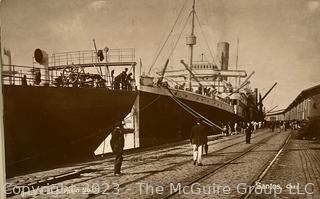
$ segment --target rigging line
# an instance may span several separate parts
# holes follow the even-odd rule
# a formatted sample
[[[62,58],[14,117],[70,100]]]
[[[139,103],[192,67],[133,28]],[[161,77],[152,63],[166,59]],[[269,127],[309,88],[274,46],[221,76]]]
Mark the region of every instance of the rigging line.
[[[141,112],[150,106],[155,102],[162,96],[160,95],[158,95],[158,96],[146,105],[139,110],[139,112]],[[124,120],[127,119],[131,118],[131,117],[135,116],[135,113],[132,113],[131,111],[131,113],[127,115],[124,119]]]
[[[196,18],[200,28],[202,34],[204,38],[206,44],[209,51],[214,64],[217,65],[214,59],[214,58],[213,54],[209,45],[206,37],[202,28],[202,26],[199,19],[197,12],[195,12]]]
[[[169,46],[168,44],[168,50],[165,57],[169,57],[170,52],[170,48],[171,49],[174,47],[175,43],[177,37],[179,32],[180,32],[179,30],[183,28],[184,21],[186,20],[189,14],[187,13],[181,16],[181,20],[179,21],[179,25],[176,26],[180,28],[177,28],[177,29],[172,36],[172,38],[170,44]],[[188,7],[185,7],[185,11],[186,9]]]
[[[175,43],[177,36],[175,33],[172,37],[172,41],[170,43],[170,47],[168,44],[168,49],[166,53],[165,57],[170,57],[170,53],[171,51],[170,50],[174,48],[175,44]]]
[[[150,74],[150,73],[162,51],[167,42],[177,23],[182,13],[185,8],[188,1],[189,0],[185,0],[185,1],[182,8],[181,9],[171,29],[165,41],[158,52],[158,53],[156,57],[151,65],[150,70],[149,68],[148,74]]]
[[[167,77],[162,77],[165,79],[174,83],[179,86],[181,86],[181,84],[180,84],[176,81]]]
[[[174,97],[170,97],[176,102],[185,110],[192,115],[197,118],[199,118],[199,117],[203,119],[203,122],[212,127],[218,128],[219,129],[223,131],[223,129],[219,126],[215,124],[208,119],[203,116],[192,109],[186,105],[181,102],[181,101],[176,98],[176,100]]]
[[[192,13],[193,12],[190,12],[187,18],[187,20],[186,20],[184,25],[178,37],[178,39],[177,39],[175,44],[169,55],[169,59],[171,59],[171,57],[177,45],[179,40],[180,40],[182,34],[187,24],[188,20],[190,17]]]
[[[184,23],[186,23],[185,20],[188,21],[188,20],[190,13],[186,13],[182,18],[180,21],[180,26],[178,27],[182,27],[180,29],[183,33],[183,30],[185,27]],[[169,49],[172,49],[173,49],[176,44],[175,43],[177,36],[178,38],[177,40],[179,41],[180,36],[177,35],[179,34],[174,34],[172,40],[171,45]],[[170,50],[167,53],[166,57],[170,57]],[[180,31],[178,30],[175,32],[179,33]],[[181,32],[180,34],[182,34]]]
[[[185,106],[178,100],[172,96],[170,97],[180,106],[186,111],[196,118],[200,117],[190,110]],[[214,127],[212,125],[205,121],[209,126]]]
[[[143,111],[144,110],[150,106],[155,102],[162,96],[159,94],[158,97],[153,100],[149,103],[139,110],[139,112]]]
[[[170,89],[166,87],[172,96],[171,97],[181,106],[186,110],[186,109],[190,110],[188,112],[192,114],[193,116],[197,115],[197,117],[202,117],[200,118],[204,119],[207,124],[209,123],[210,126],[215,127],[221,130],[223,130],[220,126],[214,123],[199,113],[197,112],[193,109],[187,105],[185,104],[180,100],[176,97],[174,95]]]

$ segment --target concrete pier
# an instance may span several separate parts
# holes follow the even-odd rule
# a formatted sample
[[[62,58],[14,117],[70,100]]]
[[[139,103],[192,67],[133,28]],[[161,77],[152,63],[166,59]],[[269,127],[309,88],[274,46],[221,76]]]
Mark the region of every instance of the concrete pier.
[[[269,128],[257,130],[252,136],[251,144],[245,144],[245,135],[241,134],[229,136],[216,135],[209,137],[209,154],[203,156],[203,166],[194,166],[192,159],[192,149],[188,140],[145,149],[126,151],[122,168],[122,176],[113,176],[113,165],[114,157],[110,154],[101,159],[80,164],[68,165],[64,167],[16,177],[7,180],[7,196],[14,198],[32,197],[37,198],[149,198],[247,198],[272,198],[276,197],[297,198],[315,198],[320,197],[319,189],[320,153],[319,155],[320,142],[297,139],[298,131],[292,130],[272,132]],[[18,194],[18,187],[24,187],[25,192]],[[259,179],[263,172],[263,177]]]

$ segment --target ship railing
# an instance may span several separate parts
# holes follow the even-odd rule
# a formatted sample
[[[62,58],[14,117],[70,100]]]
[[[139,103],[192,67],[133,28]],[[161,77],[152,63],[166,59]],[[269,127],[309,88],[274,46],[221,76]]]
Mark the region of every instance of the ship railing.
[[[96,73],[92,73],[92,69],[89,74],[88,72],[82,73],[91,79],[81,83],[80,82],[70,83],[68,85],[64,84],[58,84],[57,80],[62,78],[63,73],[63,69],[55,70],[49,70],[49,79],[45,79],[45,68],[41,66],[39,67],[31,66],[13,65],[3,64],[2,75],[1,79],[3,85],[12,85],[35,86],[40,86],[63,87],[101,87],[111,89],[113,89],[113,77],[107,73],[98,74]],[[97,83],[95,78],[100,76],[103,80],[103,86]],[[131,83],[130,88],[136,89],[135,82],[134,79]],[[47,82],[50,84],[45,84]]]
[[[208,94],[204,93],[206,94],[201,93],[203,94],[198,93],[195,91],[191,91],[187,89],[184,89],[176,87],[174,89],[178,91],[180,90],[184,90],[182,91],[190,93],[203,97],[206,97],[210,99],[213,99],[224,104],[225,105],[232,105],[232,101],[231,100],[227,98],[223,98],[217,95],[212,93],[213,94]]]
[[[204,92],[200,93],[196,90],[194,90],[190,91],[190,90],[186,88],[182,88],[178,86],[175,86],[175,89],[178,90],[182,90],[186,92],[192,93],[200,96],[204,96],[208,98],[213,99],[227,105],[232,105],[231,100],[227,98],[223,98],[216,94],[212,92],[206,92],[208,93]]]
[[[223,98],[214,93],[199,93],[195,90],[190,91],[190,90],[184,87],[182,83],[187,83],[184,81],[174,80],[174,81],[168,78],[165,79],[171,82],[170,83],[169,85],[168,82],[164,83],[165,85],[170,87],[170,85],[172,86],[171,88],[169,89],[182,90],[185,92],[186,92],[201,96],[204,96],[208,98],[213,99],[222,103],[225,105],[232,105],[232,101],[231,100],[227,98]],[[140,78],[140,85],[146,86],[157,87],[158,87],[157,83],[154,82],[154,77],[142,76]],[[171,85],[174,84],[176,84],[173,86]]]
[[[173,84],[175,84],[174,88],[178,90],[184,90],[184,91],[196,94],[200,96],[206,96],[206,97],[214,99],[227,105],[232,105],[232,101],[228,98],[225,98],[221,97],[218,95],[219,91],[218,90],[212,91],[214,90],[210,90],[206,92],[203,90],[200,91],[196,89],[191,91],[184,86],[182,86],[187,84],[188,83],[184,80],[174,80],[167,78],[165,79],[169,81]],[[219,83],[213,82],[210,82],[206,81],[205,84],[207,87],[208,85],[210,89],[212,85],[212,83],[215,87],[215,88],[219,89],[219,87],[225,88],[224,87],[223,85],[219,85]],[[198,82],[194,81],[192,81],[192,85],[194,82],[194,85],[198,84]]]
[[[73,51],[58,53],[53,53],[48,59],[49,67],[59,66],[73,64],[85,64],[98,63],[121,62],[134,62],[135,58],[135,49],[133,48],[122,48],[118,49],[108,49],[100,50],[97,55],[96,51],[95,50]],[[38,66],[37,62],[33,61],[33,66]]]

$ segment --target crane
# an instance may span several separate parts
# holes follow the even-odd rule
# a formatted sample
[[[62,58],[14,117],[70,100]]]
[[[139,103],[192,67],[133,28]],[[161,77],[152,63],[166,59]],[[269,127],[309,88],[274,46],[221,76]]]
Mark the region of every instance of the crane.
[[[169,59],[167,59],[164,66],[163,70],[161,72],[160,77],[157,82],[158,86],[159,85],[161,84],[164,77],[164,75],[166,71],[169,61]]]
[[[263,109],[263,101],[269,94],[277,84],[277,83],[276,81],[273,85],[262,98],[260,93],[259,96],[259,103],[256,105],[258,106],[257,109],[258,107],[259,117],[262,121],[264,116]]]
[[[277,84],[277,83],[276,81],[273,85],[263,97],[259,100],[259,104],[262,104],[263,101],[273,89]]]

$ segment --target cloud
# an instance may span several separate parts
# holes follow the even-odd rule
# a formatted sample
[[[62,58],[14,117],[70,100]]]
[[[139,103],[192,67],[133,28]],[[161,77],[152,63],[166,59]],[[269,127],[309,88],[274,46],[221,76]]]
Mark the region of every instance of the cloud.
[[[313,0],[314,1],[309,1],[307,4],[308,9],[310,12],[314,12],[318,10],[320,7],[320,2],[319,1]]]
[[[89,9],[92,9],[94,11],[98,11],[104,8],[107,3],[105,0],[99,0],[95,1],[89,4]]]

